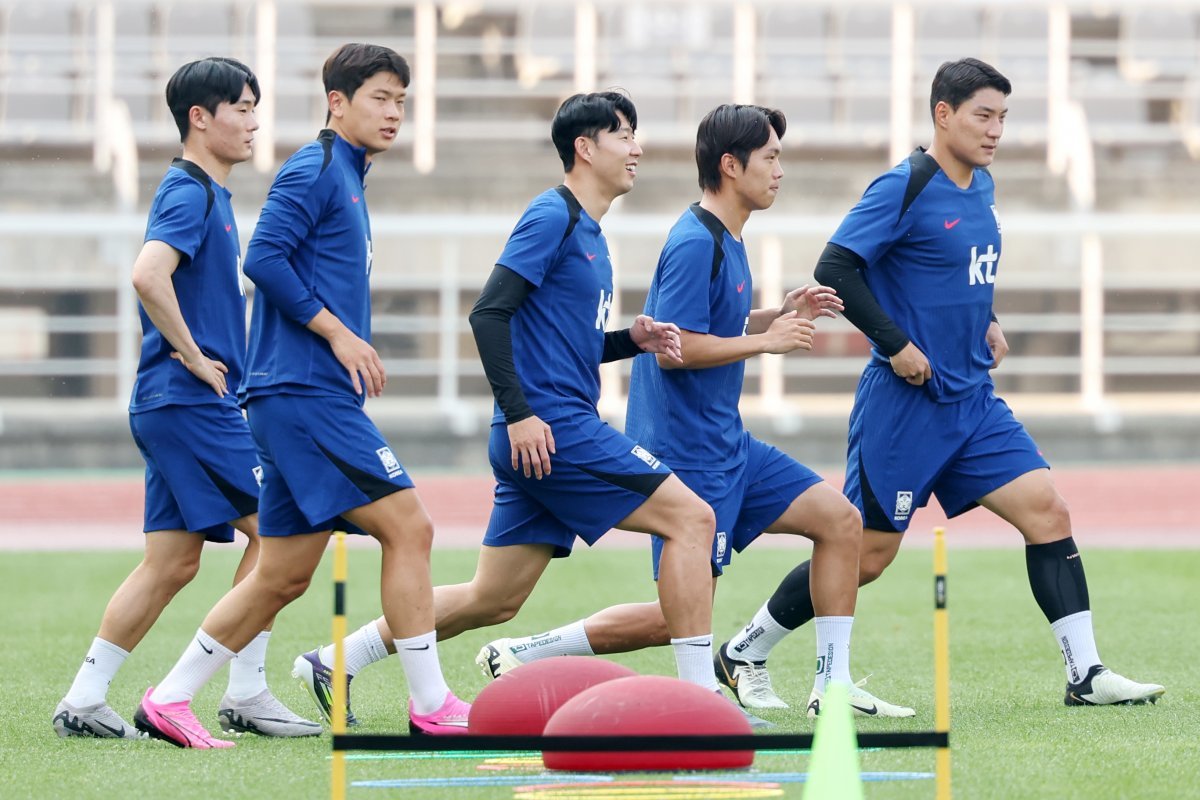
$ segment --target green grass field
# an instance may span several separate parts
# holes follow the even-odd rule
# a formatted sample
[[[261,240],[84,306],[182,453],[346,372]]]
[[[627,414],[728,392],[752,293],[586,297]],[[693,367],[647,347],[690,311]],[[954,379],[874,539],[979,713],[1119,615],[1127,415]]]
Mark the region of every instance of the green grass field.
[[[1157,706],[1077,709],[1062,706],[1063,668],[1047,626],[1029,593],[1020,548],[998,551],[951,549],[949,575],[952,669],[954,788],[958,798],[1196,798],[1200,756],[1200,669],[1195,637],[1200,629],[1200,551],[1085,552],[1101,654],[1110,666],[1137,679],[1164,683],[1169,692]],[[2,666],[10,695],[0,707],[0,796],[7,798],[254,798],[284,800],[328,797],[329,739],[281,740],[242,737],[235,749],[219,752],[183,751],[162,743],[58,739],[49,727],[53,708],[68,687],[112,591],[140,558],[137,552],[9,554],[0,560],[5,602],[0,612]],[[852,657],[856,677],[873,672],[868,688],[882,697],[917,707],[916,720],[863,720],[859,730],[927,730],[933,726],[931,552],[913,548],[902,553],[886,576],[861,594]],[[516,621],[441,644],[441,658],[448,680],[461,696],[472,697],[485,685],[472,660],[479,647],[492,638],[547,629],[613,602],[649,599],[653,592],[644,551],[587,551],[553,565]],[[128,719],[144,687],[164,675],[205,613],[228,584],[236,553],[212,548],[196,581],[181,593],[119,673],[108,698]],[[328,555],[309,593],[282,613],[271,642],[267,675],[277,695],[301,714],[316,713],[303,689],[288,676],[294,655],[329,639],[331,598]],[[717,637],[728,637],[753,612],[800,555],[799,551],[760,549],[740,555],[720,583],[714,625]],[[813,633],[805,627],[777,649],[770,662],[777,691],[794,709],[764,714],[784,732],[811,732],[802,710],[812,683]],[[402,732],[406,692],[399,664],[393,660],[362,672],[353,685],[354,708],[366,733]],[[350,781],[512,774],[480,771],[477,760],[372,759],[349,762]],[[348,614],[352,630],[378,612],[378,552],[352,551]],[[513,798],[512,787],[396,789],[350,788],[349,797]],[[933,772],[933,750],[892,750],[861,753],[863,771]],[[473,571],[474,552],[439,551],[434,555],[434,578],[439,583],[465,581]],[[865,784],[867,798],[932,798],[933,780]],[[674,675],[672,653],[665,648],[618,657],[639,672]],[[759,755],[754,768],[758,772],[805,772],[808,755]],[[222,673],[195,699],[196,712],[212,730],[225,679]],[[801,798],[802,784],[783,784],[784,797]]]

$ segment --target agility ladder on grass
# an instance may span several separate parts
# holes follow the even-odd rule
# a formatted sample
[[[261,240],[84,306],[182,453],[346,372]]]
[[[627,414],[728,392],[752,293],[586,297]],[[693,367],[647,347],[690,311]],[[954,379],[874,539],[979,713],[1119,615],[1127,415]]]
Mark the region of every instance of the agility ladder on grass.
[[[343,641],[346,633],[345,585],[347,578],[347,558],[344,532],[335,533],[333,569],[334,588],[333,643],[334,648],[331,798],[344,800],[346,793],[345,752],[353,750],[384,751],[590,751],[773,750],[812,749],[813,734],[767,734],[727,736],[689,735],[659,736],[516,736],[475,735],[454,737],[418,736],[387,734],[350,734],[346,732],[346,701],[347,686]],[[936,528],[933,555],[934,577],[934,658],[935,726],[934,731],[857,733],[859,748],[936,748],[936,800],[951,800],[950,702],[949,679],[949,636],[946,577],[947,563],[943,528]]]

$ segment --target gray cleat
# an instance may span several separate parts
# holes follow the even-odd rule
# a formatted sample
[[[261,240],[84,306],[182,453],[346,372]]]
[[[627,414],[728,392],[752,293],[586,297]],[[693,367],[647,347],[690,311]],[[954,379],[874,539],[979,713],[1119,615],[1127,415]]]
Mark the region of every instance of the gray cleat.
[[[253,733],[264,736],[281,737],[299,737],[320,735],[323,729],[320,724],[300,717],[285,706],[268,689],[253,697],[245,700],[234,700],[227,695],[223,697],[219,706],[218,716],[222,730],[232,733]]]
[[[56,707],[52,723],[54,729],[58,736],[63,738],[75,736],[100,738],[141,739],[147,738],[123,718],[105,702],[78,708],[67,703],[65,699]]]

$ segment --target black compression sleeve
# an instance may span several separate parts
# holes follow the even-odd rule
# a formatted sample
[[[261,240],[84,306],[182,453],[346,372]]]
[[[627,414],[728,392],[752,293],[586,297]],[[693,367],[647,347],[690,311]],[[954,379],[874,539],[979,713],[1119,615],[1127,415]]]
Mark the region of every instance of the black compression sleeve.
[[[509,424],[531,417],[533,413],[525,397],[516,373],[512,350],[511,319],[521,304],[534,288],[527,280],[505,267],[496,264],[469,316],[469,320],[486,375],[492,388],[497,403]]]
[[[607,362],[630,358],[643,352],[640,347],[633,342],[630,329],[617,330],[619,331],[606,332],[601,362]]]
[[[829,242],[819,259],[814,274],[817,281],[835,289],[844,306],[844,316],[872,340],[883,353],[890,357],[904,348],[910,341],[907,336],[886,313],[872,294],[860,271],[867,267],[862,258],[852,251],[836,244]]]

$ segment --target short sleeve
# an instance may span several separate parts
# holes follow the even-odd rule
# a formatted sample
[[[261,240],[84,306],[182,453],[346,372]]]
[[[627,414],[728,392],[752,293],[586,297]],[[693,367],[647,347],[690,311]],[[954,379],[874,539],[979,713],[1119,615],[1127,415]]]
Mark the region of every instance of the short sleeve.
[[[161,190],[156,200],[152,214],[147,226],[145,241],[162,241],[181,253],[190,261],[198,251],[205,234],[205,215],[208,205],[206,188],[190,178],[172,182]]]
[[[496,264],[516,272],[535,286],[540,286],[553,264],[569,223],[569,214],[565,204],[557,195],[538,197],[525,211],[512,232]]]
[[[685,236],[668,242],[659,259],[657,282],[658,294],[654,311],[656,319],[673,323],[682,329],[696,333],[708,333],[710,329],[710,294],[715,243],[711,235],[701,229],[698,235]]]
[[[909,177],[908,172],[897,169],[888,172],[878,178],[869,186],[861,199],[843,220],[830,242],[849,249],[861,257],[870,268],[889,248],[906,235],[910,225],[909,214],[901,220],[900,212]]]

